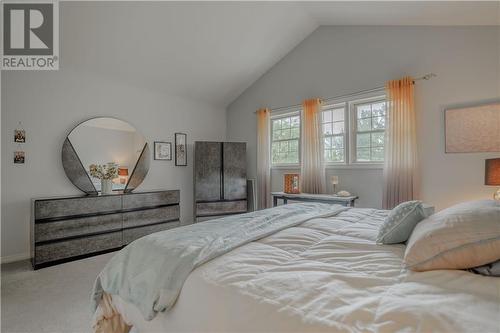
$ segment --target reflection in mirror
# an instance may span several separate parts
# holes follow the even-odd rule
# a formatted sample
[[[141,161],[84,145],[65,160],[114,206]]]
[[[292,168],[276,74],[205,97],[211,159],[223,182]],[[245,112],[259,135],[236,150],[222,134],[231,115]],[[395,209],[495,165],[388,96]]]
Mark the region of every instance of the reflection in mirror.
[[[105,194],[115,191],[122,191],[126,190],[130,179],[139,159],[144,152],[148,152],[145,138],[132,126],[124,121],[112,118],[95,118],[84,122],[79,125],[72,130],[67,139],[78,157],[82,166],[96,191]],[[73,180],[70,174],[67,174],[71,180],[79,187]],[[63,153],[63,164],[65,163],[64,158],[64,150]],[[68,169],[65,165],[65,170],[68,173]]]

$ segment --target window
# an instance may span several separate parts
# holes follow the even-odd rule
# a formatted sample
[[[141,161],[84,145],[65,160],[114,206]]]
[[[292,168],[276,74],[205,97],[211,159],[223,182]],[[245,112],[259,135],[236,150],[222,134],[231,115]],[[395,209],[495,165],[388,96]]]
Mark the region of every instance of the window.
[[[299,152],[300,130],[300,114],[293,114],[295,115],[290,115],[273,118],[271,119],[272,127],[271,131],[272,145],[271,153],[272,155],[272,164],[276,165],[279,164],[299,164]]]
[[[379,163],[384,160],[384,140],[386,124],[386,103],[384,98],[371,101],[352,104],[353,132],[354,149],[353,154],[353,162],[372,162]]]
[[[322,129],[324,140],[324,158],[326,163],[341,163],[345,162],[345,108],[345,103],[333,105],[323,107],[322,114]]]

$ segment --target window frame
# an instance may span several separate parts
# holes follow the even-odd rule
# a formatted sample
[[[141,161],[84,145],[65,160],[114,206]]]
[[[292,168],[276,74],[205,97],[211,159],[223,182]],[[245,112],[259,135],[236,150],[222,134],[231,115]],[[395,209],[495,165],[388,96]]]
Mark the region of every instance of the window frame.
[[[271,113],[269,126],[270,130],[269,132],[270,138],[270,148],[269,152],[270,156],[270,162],[271,168],[300,168],[301,164],[301,149],[302,127],[302,113],[300,109],[296,109],[294,110],[285,112],[273,115]],[[273,121],[279,119],[294,117],[298,115],[300,123],[299,127],[298,148],[298,163],[273,163],[272,148],[274,142],[285,141],[289,141],[292,139],[278,140],[273,140]]]
[[[349,140],[350,142],[349,135],[350,137],[349,128],[349,106],[347,101],[328,103],[322,106],[320,123],[322,135],[322,139],[324,140],[325,136],[323,133],[323,112],[332,110],[340,108],[344,108],[344,134],[343,132],[344,140],[344,161],[339,162],[329,161],[324,160],[325,167],[332,166],[344,166],[349,164]],[[324,141],[322,145],[323,151],[323,155],[325,152]],[[327,137],[340,136],[338,135],[333,135],[333,134]]]
[[[362,104],[371,104],[379,102],[385,102],[387,106],[387,102],[387,98],[385,94],[379,94],[374,96],[363,98],[353,100],[349,101],[349,119],[350,123],[349,132],[349,142],[353,144],[349,148],[349,164],[357,166],[369,166],[382,167],[384,164],[384,160],[380,161],[357,161],[357,142],[356,137],[358,133],[357,126],[357,120],[356,106]],[[365,131],[360,131],[365,133],[384,132],[384,138],[387,127],[383,130],[379,131],[375,130]],[[387,107],[386,108],[386,113],[385,117],[387,126]],[[386,145],[384,141],[384,150]]]

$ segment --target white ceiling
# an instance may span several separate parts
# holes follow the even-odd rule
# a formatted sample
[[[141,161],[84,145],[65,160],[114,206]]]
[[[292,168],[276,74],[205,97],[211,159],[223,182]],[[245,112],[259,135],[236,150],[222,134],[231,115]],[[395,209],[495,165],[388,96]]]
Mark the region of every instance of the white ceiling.
[[[225,107],[320,25],[500,25],[500,2],[476,2],[244,2],[73,2],[60,2],[61,68],[68,67],[112,76],[117,79],[161,91],[167,94],[203,101]]]

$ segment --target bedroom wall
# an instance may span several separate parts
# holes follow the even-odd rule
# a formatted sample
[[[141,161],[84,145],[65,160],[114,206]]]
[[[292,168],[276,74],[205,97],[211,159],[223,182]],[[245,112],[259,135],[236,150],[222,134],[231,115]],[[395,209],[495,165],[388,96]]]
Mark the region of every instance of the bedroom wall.
[[[80,72],[66,66],[62,62],[60,71],[48,72],[20,72],[8,71],[2,72],[2,107],[1,124],[2,158],[1,169],[2,191],[1,251],[2,261],[18,260],[29,257],[30,199],[38,197],[71,195],[81,193],[66,177],[60,161],[62,143],[71,129],[81,121],[98,116],[111,116],[127,121],[141,132],[152,147],[153,141],[174,141],[174,132],[183,132],[188,134],[188,167],[175,167],[173,161],[152,161],[149,173],[138,190],[167,189],[181,189],[181,217],[184,224],[192,221],[193,176],[192,163],[192,143],[196,140],[223,140],[225,136],[225,109],[143,88],[139,86],[129,85],[89,71]],[[27,142],[20,147],[26,151],[26,165],[13,165],[13,152],[19,146],[13,143],[13,132],[20,120],[27,133]]]
[[[482,198],[491,198],[494,188],[484,186],[484,159],[499,156],[499,153],[444,154],[444,108],[467,103],[477,103],[500,98],[499,60],[500,56],[500,27],[388,27],[324,26],[316,30],[233,102],[227,109],[227,139],[248,141],[249,177],[256,177],[256,120],[253,112],[260,107],[278,107],[296,104],[307,98],[337,96],[383,85],[386,81],[408,75],[416,76],[434,72],[439,77],[416,84],[416,106],[418,114],[418,142],[421,176],[421,199],[441,209],[461,201]],[[339,175],[341,187],[360,196],[358,207],[381,207],[382,195],[382,169],[339,168],[327,170],[327,177],[332,174]],[[282,190],[282,174],[292,170],[272,169],[272,190]]]

